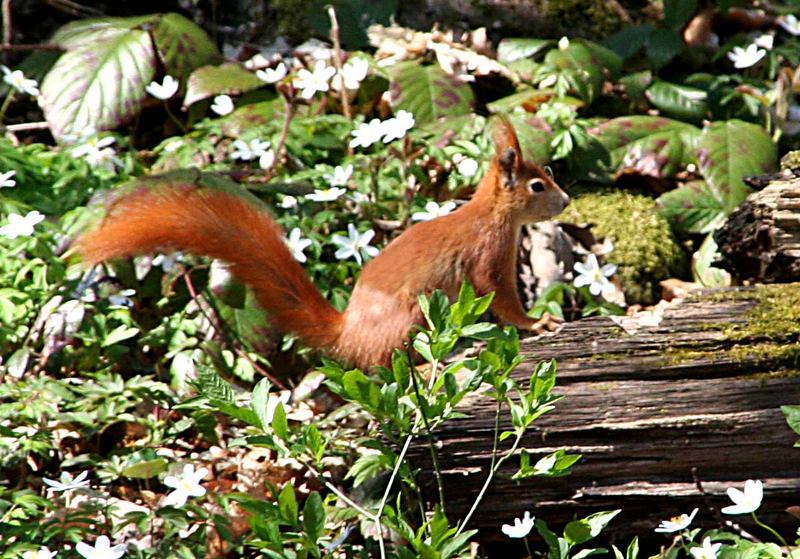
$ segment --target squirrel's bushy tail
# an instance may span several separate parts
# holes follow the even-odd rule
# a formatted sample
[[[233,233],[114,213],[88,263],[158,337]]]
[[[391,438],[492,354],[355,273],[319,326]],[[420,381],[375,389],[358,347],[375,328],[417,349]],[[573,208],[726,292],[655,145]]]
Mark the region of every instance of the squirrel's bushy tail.
[[[252,287],[259,303],[269,314],[270,322],[280,330],[296,334],[309,346],[330,351],[335,347],[343,326],[343,316],[325,300],[286,246],[281,229],[258,201],[224,191],[200,186],[172,184],[154,188],[140,188],[124,195],[113,203],[100,227],[80,237],[75,244],[76,250],[87,263],[95,264],[107,259],[159,251],[179,250],[220,259],[227,262],[233,275]]]

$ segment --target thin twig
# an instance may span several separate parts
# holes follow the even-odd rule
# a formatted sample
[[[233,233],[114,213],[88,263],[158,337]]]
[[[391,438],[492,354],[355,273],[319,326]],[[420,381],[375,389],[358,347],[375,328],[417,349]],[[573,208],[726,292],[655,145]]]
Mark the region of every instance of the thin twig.
[[[13,124],[7,125],[0,127],[3,132],[8,132],[12,133],[24,131],[37,130],[45,129],[49,128],[49,123],[45,121],[40,121],[36,122],[32,122]]]
[[[0,51],[62,51],[65,49],[57,44],[48,43],[34,44],[11,44],[5,41],[0,46]]]
[[[217,330],[224,340],[226,344],[233,348],[233,351],[240,357],[244,359],[260,374],[267,379],[274,385],[283,390],[288,390],[288,387],[278,379],[251,359],[247,353],[237,346],[235,342],[228,334],[224,327],[223,321],[209,299],[203,298],[210,308],[214,316],[207,314],[204,306],[200,300],[200,296],[195,289],[191,280],[188,269],[183,275],[185,283],[192,299],[198,303],[198,307],[201,313],[208,322]]]
[[[343,113],[348,120],[352,120],[352,115],[348,97],[348,93],[345,84],[345,80],[343,72],[342,59],[342,53],[339,32],[340,30],[336,14],[335,9],[332,5],[327,5],[328,13],[331,23],[331,30],[330,34],[334,47],[334,66],[336,67]]]
[[[275,172],[283,157],[283,153],[288,135],[291,122],[294,115],[294,105],[287,94],[284,94],[284,120],[278,141],[275,150],[275,158],[273,164],[264,175],[263,182],[268,182],[274,176]]]
[[[11,44],[12,40],[12,21],[11,0],[2,0],[2,17],[3,21],[2,36],[2,40],[3,44]],[[4,61],[7,65],[9,59],[8,54],[4,54]]]

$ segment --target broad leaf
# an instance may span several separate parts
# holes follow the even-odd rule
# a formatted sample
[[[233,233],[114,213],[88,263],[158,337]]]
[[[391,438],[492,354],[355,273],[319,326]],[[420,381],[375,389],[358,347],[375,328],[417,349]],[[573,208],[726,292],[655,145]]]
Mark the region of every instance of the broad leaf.
[[[391,83],[390,87],[392,105],[396,110],[403,109],[413,113],[417,125],[428,123],[443,117],[459,116],[471,112],[474,99],[474,95],[469,85],[444,72],[438,65],[423,66],[414,60],[397,64],[390,70]]]
[[[548,125],[538,118],[531,115],[521,115],[514,113],[509,115],[509,119],[516,132],[524,160],[530,162],[540,165],[544,165],[551,160],[552,152],[551,142],[553,135]]]
[[[497,57],[500,62],[507,63],[534,56],[545,49],[552,44],[552,40],[532,38],[505,38],[499,42],[497,52]]]
[[[658,199],[662,214],[667,218],[674,229],[688,233],[707,233],[716,229],[723,223],[726,215],[723,202],[709,187],[705,181],[693,181],[664,194]]]
[[[69,134],[79,135],[89,129],[102,130],[113,129],[128,122],[139,112],[146,97],[145,86],[155,78],[160,67],[177,79],[185,78],[193,68],[218,61],[220,56],[213,44],[199,27],[177,14],[166,14],[145,17],[125,18],[110,18],[87,20],[65,26],[54,35],[53,41],[66,50],[42,82],[39,101],[54,136],[59,139]]]
[[[575,95],[589,103],[601,93],[604,80],[603,69],[604,65],[600,57],[585,45],[578,42],[571,42],[568,48],[564,50],[558,48],[550,50],[545,57],[543,65],[557,70],[560,74],[566,78],[572,91],[574,91]]]
[[[706,237],[699,250],[694,253],[692,257],[692,265],[693,279],[705,287],[718,288],[731,286],[731,278],[730,273],[722,269],[713,266],[719,255],[717,245],[713,238],[713,234],[708,234]]]
[[[226,63],[218,66],[204,66],[194,71],[189,77],[183,105],[187,107],[200,100],[221,94],[240,94],[263,86],[264,82],[240,65],[233,63]]]
[[[634,173],[659,179],[669,177],[682,170],[693,158],[691,147],[693,140],[701,131],[692,125],[660,117],[646,116],[630,116],[612,119],[588,130],[610,153],[612,168],[619,173]]]
[[[652,84],[646,91],[646,97],[652,104],[664,113],[670,116],[691,121],[699,121],[709,116],[709,110],[707,102],[707,92],[701,89],[671,83],[659,80]]]
[[[122,471],[122,475],[129,478],[146,479],[150,479],[155,477],[161,473],[167,471],[168,464],[165,458],[157,458],[155,459],[141,461],[127,467]]]
[[[322,500],[318,492],[314,491],[308,497],[305,502],[303,509],[303,526],[306,533],[312,542],[316,543],[323,534],[326,515]]]
[[[720,200],[727,215],[741,203],[752,190],[742,181],[745,176],[764,174],[771,172],[775,169],[777,161],[777,147],[768,134],[758,125],[734,119],[727,121],[712,123],[705,128],[697,141],[697,156],[699,168],[715,197]]]

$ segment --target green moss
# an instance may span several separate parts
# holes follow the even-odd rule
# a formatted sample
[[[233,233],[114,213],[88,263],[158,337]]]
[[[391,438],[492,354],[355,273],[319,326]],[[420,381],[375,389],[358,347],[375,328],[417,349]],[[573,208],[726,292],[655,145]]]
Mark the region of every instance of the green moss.
[[[729,337],[734,340],[748,338],[775,340],[784,340],[796,342],[800,339],[800,284],[779,284],[759,286],[755,290],[754,297],[756,301],[755,307],[746,314],[747,321],[745,326],[733,329]]]
[[[619,30],[624,22],[619,11],[613,8],[613,3],[596,0],[589,1],[581,0],[556,0],[542,3],[542,8],[545,12],[545,19],[558,23],[565,32],[577,29],[581,30],[578,34],[589,37],[605,37]]]
[[[657,211],[655,200],[647,196],[618,190],[590,192],[578,195],[561,216],[560,220],[578,223],[595,223],[593,230],[598,237],[611,237],[616,249],[606,257],[607,261],[618,265],[619,277],[629,303],[651,304],[659,299],[660,291],[659,281],[672,277],[687,277],[689,264],[688,256],[679,244],[667,222]]]
[[[800,168],[800,150],[794,150],[796,151],[791,151],[786,154],[781,158],[780,163],[781,170],[791,170]]]

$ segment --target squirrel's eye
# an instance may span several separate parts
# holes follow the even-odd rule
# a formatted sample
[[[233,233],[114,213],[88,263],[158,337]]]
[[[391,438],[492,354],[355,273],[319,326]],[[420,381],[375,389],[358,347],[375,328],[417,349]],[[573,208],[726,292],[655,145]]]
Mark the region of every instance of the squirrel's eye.
[[[541,179],[536,178],[536,179],[531,180],[529,184],[530,187],[533,192],[540,192],[544,191],[545,187],[544,185],[544,181]]]
[[[552,170],[551,167],[547,166],[545,166],[544,169],[546,173],[551,179],[554,178],[554,175]]]

